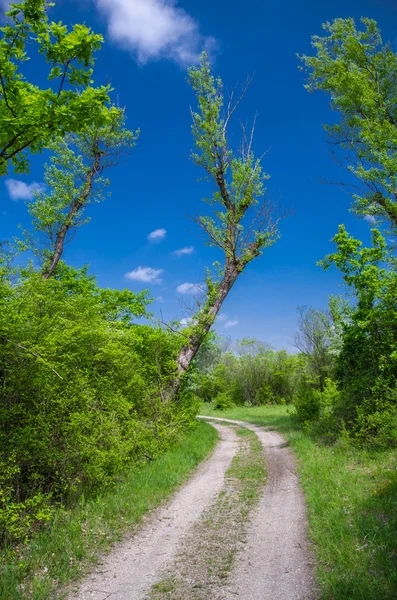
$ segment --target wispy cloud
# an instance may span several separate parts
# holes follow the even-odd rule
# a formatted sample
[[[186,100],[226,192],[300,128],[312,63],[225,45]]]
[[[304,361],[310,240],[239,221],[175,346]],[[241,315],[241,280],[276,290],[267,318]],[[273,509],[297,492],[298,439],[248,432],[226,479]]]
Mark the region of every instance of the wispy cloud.
[[[139,64],[144,64],[151,60],[157,60],[163,58],[171,59],[182,65],[195,63],[203,49],[211,50],[215,45],[215,38],[203,36],[200,31],[199,23],[182,8],[178,4],[178,0],[94,0],[98,9],[106,18],[110,38],[120,46],[134,53]]]
[[[39,192],[44,190],[44,185],[34,182],[27,184],[22,181],[14,179],[6,179],[5,183],[9,196],[13,201],[24,200],[32,200],[34,196],[34,192],[37,191]]]
[[[374,224],[376,221],[376,217],[372,215],[365,215],[363,219],[369,223]]]
[[[188,317],[186,318],[182,318],[180,321],[180,325],[184,327],[187,327],[193,320],[193,318],[192,317]]]
[[[134,270],[125,274],[125,277],[130,280],[148,283],[158,284],[162,282],[162,280],[159,276],[163,273],[163,269],[154,269],[150,267],[145,267],[139,266]]]
[[[229,328],[237,326],[239,323],[239,321],[237,320],[227,320],[224,325],[225,328]]]
[[[225,313],[220,313],[219,315],[218,313],[217,320],[221,322],[226,321],[228,317],[227,316]]]
[[[174,251],[174,254],[179,257],[185,255],[189,255],[193,253],[194,253],[195,249],[194,246],[187,246],[185,247]]]
[[[202,287],[197,284],[187,282],[180,285],[176,288],[177,292],[181,293],[182,294],[194,294],[199,292],[202,291]]]
[[[161,296],[159,296],[153,299],[156,301],[162,304],[165,303],[164,297],[160,295]]]
[[[156,242],[165,239],[167,233],[166,229],[162,228],[153,231],[148,235],[147,239],[152,242]]]

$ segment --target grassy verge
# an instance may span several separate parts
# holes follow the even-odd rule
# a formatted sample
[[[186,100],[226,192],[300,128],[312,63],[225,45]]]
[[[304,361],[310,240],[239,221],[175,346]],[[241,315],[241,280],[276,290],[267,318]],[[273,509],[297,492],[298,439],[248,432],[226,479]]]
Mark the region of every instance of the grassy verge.
[[[248,421],[260,425],[274,427],[285,435],[290,442],[298,458],[300,476],[307,500],[310,534],[318,564],[318,579],[321,589],[321,600],[386,600],[397,599],[397,450],[378,452],[353,448],[347,442],[328,446],[312,435],[307,434],[288,411],[287,407],[269,406],[249,408],[239,407],[224,411],[215,411],[209,406],[203,406],[202,414]]]
[[[0,553],[0,600],[43,600],[54,597],[68,582],[78,579],[98,557],[102,553],[125,532],[141,520],[144,513],[162,503],[181,484],[196,465],[205,458],[214,447],[218,438],[217,431],[205,423],[199,423],[198,427],[187,435],[183,442],[160,458],[125,477],[116,487],[93,500],[82,502],[75,509],[65,512],[59,511],[50,527],[38,532],[30,542],[18,548],[3,549]]]
[[[168,567],[160,581],[153,586],[150,596],[150,600],[214,600],[224,597],[225,580],[233,567],[235,556],[246,541],[250,512],[260,499],[266,476],[263,448],[255,433],[244,428],[236,431],[241,446],[226,473],[224,487],[214,502],[205,511],[199,522],[195,525],[185,541],[175,561]]]

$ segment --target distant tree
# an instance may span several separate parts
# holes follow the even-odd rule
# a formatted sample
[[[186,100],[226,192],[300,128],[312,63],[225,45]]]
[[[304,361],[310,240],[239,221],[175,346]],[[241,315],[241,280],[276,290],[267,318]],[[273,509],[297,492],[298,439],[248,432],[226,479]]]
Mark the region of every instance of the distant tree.
[[[101,125],[106,120],[107,112],[103,107],[108,100],[109,87],[96,88],[91,85],[93,53],[99,49],[103,40],[102,36],[95,34],[86,26],[75,24],[70,32],[62,23],[49,23],[46,10],[53,5],[45,0],[25,0],[11,4],[11,8],[7,13],[7,24],[1,28],[0,55],[0,175],[6,174],[10,160],[16,172],[27,172],[29,167],[26,151],[38,152],[56,137],[67,132],[79,132],[89,124]],[[32,43],[36,44],[38,54],[42,55],[50,66],[47,77],[53,87],[42,88],[27,79],[21,70],[25,61],[29,60],[34,48]]]
[[[261,255],[264,249],[274,244],[279,237],[278,220],[273,217],[273,208],[265,196],[264,182],[269,176],[264,173],[261,164],[261,158],[256,158],[253,151],[254,126],[248,135],[243,128],[243,139],[238,151],[232,150],[229,138],[229,125],[247,88],[237,99],[233,93],[226,103],[221,80],[213,76],[208,58],[204,53],[198,67],[192,67],[189,71],[189,81],[197,97],[198,107],[197,112],[192,111],[192,130],[196,148],[191,159],[204,170],[215,188],[213,195],[207,202],[214,208],[214,216],[198,216],[197,222],[206,234],[209,245],[217,247],[224,255],[223,265],[216,264],[219,276],[214,276],[207,272],[205,295],[191,327],[185,330],[186,340],[178,357],[178,378],[175,383],[176,389],[180,378],[187,370],[214,322],[224,301],[237,279],[249,263]]]
[[[50,190],[36,193],[34,202],[29,204],[29,211],[33,218],[33,228],[39,235],[39,242],[33,241],[30,246],[37,251],[43,244],[44,250],[41,257],[43,264],[43,274],[45,278],[51,278],[64,252],[65,244],[80,226],[87,222],[83,212],[90,203],[101,201],[109,182],[103,175],[105,170],[118,164],[136,144],[139,133],[126,129],[124,111],[112,108],[107,124],[101,127],[92,126],[77,134],[70,134],[55,141],[50,147],[53,152],[51,163],[45,166],[45,182]]]
[[[331,105],[340,115],[340,122],[326,127],[331,139],[337,161],[356,176],[362,184],[353,189],[354,209],[358,214],[367,215],[384,220],[393,227],[397,227],[397,55],[389,44],[384,44],[376,22],[366,18],[360,19],[364,30],[358,30],[353,19],[339,19],[324,24],[323,28],[328,34],[324,37],[314,36],[312,43],[316,56],[300,56],[310,77],[306,86],[309,91],[322,90],[331,96]]]
[[[298,308],[299,317],[298,322],[298,331],[295,333],[293,342],[295,347],[307,357],[312,375],[319,387],[320,391],[324,391],[325,380],[328,376],[332,363],[330,352],[332,335],[332,323],[331,316],[328,312],[310,307],[303,306]]]

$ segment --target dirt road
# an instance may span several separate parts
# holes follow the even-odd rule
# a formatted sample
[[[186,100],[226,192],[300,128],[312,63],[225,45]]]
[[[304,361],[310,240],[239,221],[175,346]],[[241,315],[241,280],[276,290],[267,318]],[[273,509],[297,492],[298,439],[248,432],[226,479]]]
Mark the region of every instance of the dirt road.
[[[149,520],[138,533],[117,546],[112,553],[104,558],[100,567],[89,577],[85,580],[77,593],[69,597],[74,600],[142,600],[157,580],[162,569],[174,556],[182,539],[192,525],[199,519],[201,514],[222,489],[225,474],[237,450],[236,435],[232,429],[221,425],[216,426],[222,438],[210,459],[199,468],[192,479],[180,489],[168,505],[152,513]]]
[[[172,563],[192,527],[200,521],[200,517],[222,491],[225,475],[238,449],[237,437],[232,427],[237,425],[254,431],[262,443],[268,471],[266,486],[258,507],[250,518],[248,542],[238,555],[231,572],[213,599],[209,588],[208,600],[314,600],[316,595],[312,564],[306,537],[306,515],[304,499],[296,473],[295,457],[280,434],[243,422],[220,419],[207,419],[219,431],[221,439],[214,453],[198,470],[189,482],[180,489],[168,506],[154,511],[146,523],[137,533],[117,546],[110,555],[104,558],[100,567],[85,580],[77,592],[69,596],[69,600],[145,600],[153,585],[160,581],[165,569],[172,570]],[[172,593],[165,593],[163,597],[172,600]],[[191,600],[195,597],[193,593],[190,597],[183,600]]]
[[[296,472],[296,461],[284,438],[279,434],[244,422],[214,419],[214,421],[241,425],[255,431],[263,444],[268,472],[267,484],[259,506],[253,519],[246,549],[239,556],[225,590],[224,598],[229,600],[312,600],[316,595],[312,561],[308,547],[306,532],[306,514],[304,498]]]

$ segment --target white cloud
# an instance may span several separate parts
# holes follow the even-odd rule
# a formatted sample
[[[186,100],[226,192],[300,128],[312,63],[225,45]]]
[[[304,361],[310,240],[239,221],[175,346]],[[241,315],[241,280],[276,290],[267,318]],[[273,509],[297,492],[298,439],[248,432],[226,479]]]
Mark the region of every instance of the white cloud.
[[[27,184],[23,181],[12,179],[6,179],[5,182],[10,198],[14,201],[23,200],[32,200],[34,196],[34,192],[37,191],[39,192],[44,190],[44,185],[34,182]]]
[[[138,63],[144,64],[151,60],[169,58],[183,65],[195,63],[203,49],[211,50],[215,45],[214,38],[203,36],[200,31],[198,22],[182,8],[177,5],[179,0],[95,0],[96,5],[100,12],[106,17],[107,21],[109,36],[122,47],[133,52],[136,56]]]
[[[165,303],[164,297],[163,296],[159,296],[157,297],[153,300],[157,301],[162,304]]]
[[[376,217],[372,215],[365,215],[364,218],[364,220],[372,224],[374,224],[376,221]]]
[[[220,313],[219,315],[218,313],[217,320],[221,322],[226,321],[228,317],[227,316],[226,314],[222,313]]]
[[[139,266],[134,270],[130,272],[125,274],[125,277],[130,280],[156,284],[163,282],[159,276],[163,273],[163,269],[154,269],[150,267],[143,267]]]
[[[147,239],[150,241],[160,241],[164,239],[165,239],[167,233],[166,229],[163,228],[152,231],[148,236]]]
[[[229,320],[225,322],[224,327],[227,328],[234,327],[238,325],[239,323],[239,321],[237,320]]]
[[[176,288],[177,292],[178,292],[182,294],[194,294],[203,290],[202,289],[198,284],[189,283],[187,282],[180,285]]]
[[[187,246],[185,247],[174,251],[174,254],[178,256],[188,255],[192,254],[195,250],[194,246]]]
[[[180,325],[185,327],[189,325],[193,320],[192,317],[187,317],[189,318],[184,318],[180,320]]]

